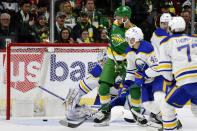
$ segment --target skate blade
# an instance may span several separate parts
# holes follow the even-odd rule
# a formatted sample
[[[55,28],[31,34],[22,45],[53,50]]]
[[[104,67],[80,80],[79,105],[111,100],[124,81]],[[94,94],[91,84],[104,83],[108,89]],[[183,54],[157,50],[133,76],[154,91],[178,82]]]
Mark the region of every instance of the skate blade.
[[[104,122],[106,123],[95,123],[94,126],[96,127],[100,127],[109,126],[109,122]]]

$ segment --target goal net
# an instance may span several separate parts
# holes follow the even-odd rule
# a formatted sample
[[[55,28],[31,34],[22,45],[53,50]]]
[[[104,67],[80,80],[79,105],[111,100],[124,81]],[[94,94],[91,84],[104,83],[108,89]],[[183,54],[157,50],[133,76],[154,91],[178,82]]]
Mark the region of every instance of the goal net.
[[[1,118],[4,117],[7,119],[18,117],[35,117],[39,116],[46,117],[53,117],[60,116],[64,117],[65,113],[65,107],[62,100],[38,88],[38,85],[52,92],[65,99],[68,88],[72,87],[77,86],[79,81],[83,79],[87,74],[97,63],[97,53],[103,51],[107,48],[107,44],[73,44],[35,43],[10,43],[7,48],[6,61],[1,72],[0,87],[0,114]],[[94,99],[90,98],[90,103]]]

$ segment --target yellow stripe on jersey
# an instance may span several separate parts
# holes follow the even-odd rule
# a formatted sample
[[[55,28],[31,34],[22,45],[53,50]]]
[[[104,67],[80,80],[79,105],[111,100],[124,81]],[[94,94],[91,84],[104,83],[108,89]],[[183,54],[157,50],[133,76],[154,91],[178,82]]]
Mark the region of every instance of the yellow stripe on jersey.
[[[175,75],[176,78],[176,75],[183,71],[193,69],[197,69],[197,66],[193,67],[184,68],[176,72],[175,72],[174,76]]]
[[[197,77],[197,75],[187,75],[189,76],[182,77],[178,79],[176,79],[177,82],[181,81],[181,80],[193,77]]]
[[[135,100],[131,98],[131,102],[135,104],[140,104],[141,103],[141,99],[137,100]]]
[[[126,57],[126,54],[118,55],[120,54],[117,54],[114,50],[113,52],[114,56],[119,56]],[[109,47],[107,50],[108,55],[109,54],[112,55],[112,51]]]
[[[100,76],[96,77],[89,73],[89,74],[92,78],[99,79]]]
[[[175,38],[179,38],[184,37],[186,36],[179,36],[175,37],[172,37],[170,38],[166,41],[160,44],[160,46],[167,43],[170,39]]]
[[[149,53],[141,52],[139,52],[139,54],[143,54],[148,55],[152,54],[154,51],[153,51]]]
[[[169,89],[166,89],[168,85],[172,85],[173,82],[164,81],[163,86],[163,92],[165,92]]]
[[[165,99],[167,102],[168,100],[175,91],[181,87],[175,86],[170,92]]]
[[[110,95],[106,96],[100,96],[100,100],[105,100],[110,99]]]
[[[131,53],[135,53],[135,51],[129,51],[126,55],[130,54]]]
[[[100,100],[101,104],[105,104],[110,102],[111,98],[109,94],[108,96],[100,96]]]
[[[156,36],[154,37],[160,38],[164,38],[168,36],[159,36],[154,32],[152,33]]]
[[[80,84],[81,86],[87,93],[91,91],[85,86],[85,85],[82,80],[80,80]]]
[[[173,103],[173,105],[175,105],[179,107],[183,107],[183,105],[178,105],[180,104]]]
[[[157,70],[166,69],[171,69],[172,67],[172,65],[170,64],[167,65],[166,63],[165,65],[164,64],[160,65],[154,68]]]
[[[166,127],[169,128],[173,128],[177,126],[177,120],[176,120],[172,123],[164,123],[163,121],[163,125],[165,129]]]

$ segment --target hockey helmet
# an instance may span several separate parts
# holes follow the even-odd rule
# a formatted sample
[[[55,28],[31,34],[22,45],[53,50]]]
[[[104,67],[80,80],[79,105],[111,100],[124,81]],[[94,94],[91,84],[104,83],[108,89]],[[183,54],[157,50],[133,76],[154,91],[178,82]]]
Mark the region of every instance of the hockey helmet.
[[[160,18],[160,23],[163,22],[169,22],[172,18],[170,14],[168,13],[163,13]]]
[[[173,17],[171,21],[169,21],[168,27],[169,25],[169,29],[172,33],[175,32],[183,32],[185,30],[186,26],[185,20],[180,16],[176,16],[178,17]]]
[[[132,12],[130,7],[126,6],[122,6],[118,7],[115,11],[115,15],[117,16],[120,16],[124,18],[126,16],[128,16],[129,20],[131,18],[131,14]]]
[[[135,38],[135,42],[142,41],[140,40],[144,39],[144,35],[142,31],[139,27],[134,27],[130,28],[130,29],[126,31],[125,36],[126,41],[129,43],[130,43],[131,39],[134,38]]]

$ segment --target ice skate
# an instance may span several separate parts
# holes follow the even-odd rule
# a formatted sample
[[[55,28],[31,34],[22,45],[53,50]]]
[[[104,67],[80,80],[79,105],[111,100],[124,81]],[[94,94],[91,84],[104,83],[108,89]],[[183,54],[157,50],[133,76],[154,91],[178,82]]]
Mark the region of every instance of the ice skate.
[[[103,114],[101,117],[97,118],[94,119],[95,124],[93,125],[97,127],[102,126],[108,126],[109,124],[110,119],[111,115],[111,112],[109,111],[102,111],[102,115]]]

